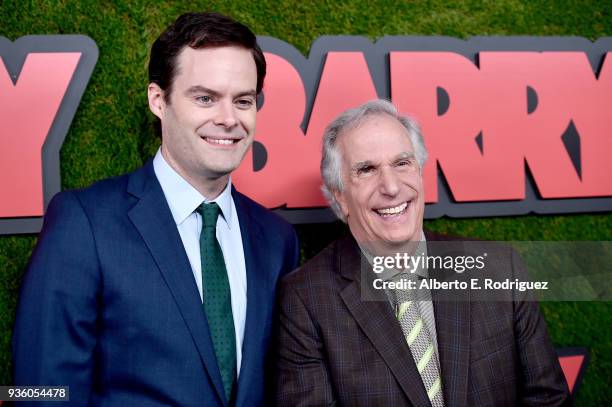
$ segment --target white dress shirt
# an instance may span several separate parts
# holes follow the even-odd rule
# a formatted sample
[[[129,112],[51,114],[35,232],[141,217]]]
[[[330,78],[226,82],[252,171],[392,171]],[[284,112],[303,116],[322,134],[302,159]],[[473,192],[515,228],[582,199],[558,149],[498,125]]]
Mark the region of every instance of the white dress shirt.
[[[428,330],[434,346],[435,352],[439,363],[439,358],[434,308],[431,298],[431,294],[429,290],[422,289],[417,291],[419,298],[416,302],[419,312]],[[424,233],[422,231],[420,241],[415,249],[415,256],[422,256],[425,260],[428,254],[426,240]],[[378,275],[378,277],[386,281],[391,280],[397,275],[406,271],[393,269]],[[422,267],[420,262],[419,267],[415,270],[415,274],[421,279],[427,279],[429,275],[427,267]],[[361,251],[371,266],[373,263],[373,255],[368,252],[363,246],[358,243]],[[393,305],[392,297],[389,295],[389,302]]]
[[[202,203],[216,202],[221,210],[216,227],[216,236],[221,248],[226,266],[231,294],[231,303],[235,329],[237,372],[239,376],[241,364],[241,353],[244,334],[246,315],[247,282],[245,261],[238,215],[235,206],[231,193],[231,179],[221,194],[215,200],[210,200],[203,196],[190,184],[183,178],[166,162],[159,149],[153,161],[154,170],[169,206],[191,266],[192,271],[200,296],[203,303],[202,276],[200,250],[200,234],[202,227],[202,220],[201,215],[195,211]]]

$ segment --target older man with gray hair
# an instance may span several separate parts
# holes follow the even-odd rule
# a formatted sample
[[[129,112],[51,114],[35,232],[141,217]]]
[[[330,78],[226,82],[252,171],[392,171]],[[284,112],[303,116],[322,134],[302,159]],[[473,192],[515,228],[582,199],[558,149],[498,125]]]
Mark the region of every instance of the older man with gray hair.
[[[568,401],[568,390],[536,301],[482,302],[440,300],[426,289],[424,297],[414,297],[409,289],[374,290],[371,262],[376,257],[408,252],[413,254],[417,246],[433,252],[432,242],[446,237],[423,232],[424,194],[422,172],[427,154],[419,128],[413,120],[400,115],[390,101],[374,100],[343,113],[327,127],[324,136],[321,166],[324,193],[336,215],[349,225],[350,235],[337,240],[300,268],[282,279],[279,297],[276,404],[290,406],[349,405],[388,406],[561,405]],[[517,263],[509,258],[493,263],[503,273],[512,273]],[[420,266],[412,278],[427,279],[432,270]]]

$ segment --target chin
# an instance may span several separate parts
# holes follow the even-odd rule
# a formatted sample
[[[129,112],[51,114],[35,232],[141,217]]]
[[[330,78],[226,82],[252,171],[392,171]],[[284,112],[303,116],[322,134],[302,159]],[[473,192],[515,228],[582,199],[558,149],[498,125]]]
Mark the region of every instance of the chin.
[[[387,234],[389,235],[385,236],[385,242],[386,240],[389,244],[396,245],[401,245],[406,243],[412,240],[415,240],[415,233],[406,233],[404,228],[404,230],[400,231],[398,231],[398,233]]]
[[[232,172],[238,167],[239,163],[227,162],[211,163],[209,162],[207,166],[209,172],[213,173],[220,176],[226,175]]]
[[[409,242],[409,237],[401,236],[403,237],[394,236],[393,237],[389,237],[385,239],[385,242],[389,245],[395,247],[399,247]]]

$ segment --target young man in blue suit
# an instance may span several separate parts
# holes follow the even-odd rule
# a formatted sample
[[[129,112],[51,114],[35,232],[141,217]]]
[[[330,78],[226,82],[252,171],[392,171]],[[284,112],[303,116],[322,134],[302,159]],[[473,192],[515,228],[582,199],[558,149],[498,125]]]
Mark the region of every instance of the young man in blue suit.
[[[69,385],[71,404],[128,406],[171,405],[192,406],[261,405],[264,401],[264,366],[269,343],[277,279],[297,266],[299,253],[296,236],[291,226],[239,192],[231,184],[230,173],[237,168],[254,139],[257,95],[261,92],[266,69],[265,59],[253,33],[244,25],[217,13],[188,13],[178,18],[153,44],[149,67],[148,101],[151,111],[160,119],[162,144],[155,157],[134,173],[100,182],[84,190],[60,192],[49,205],[40,237],[24,278],[13,337],[14,379],[16,385]]]

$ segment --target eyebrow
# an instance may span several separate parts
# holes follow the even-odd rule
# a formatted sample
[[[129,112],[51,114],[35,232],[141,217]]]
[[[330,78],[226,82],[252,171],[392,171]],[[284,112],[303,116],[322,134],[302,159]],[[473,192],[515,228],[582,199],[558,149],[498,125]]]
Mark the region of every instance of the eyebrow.
[[[352,171],[357,170],[370,166],[377,166],[377,164],[369,160],[364,160],[366,161],[360,161],[354,164],[351,168]],[[414,153],[408,152],[403,152],[399,154],[393,159],[393,162],[404,159],[414,159],[416,158]]]
[[[185,92],[186,95],[193,95],[197,94],[204,93],[214,96],[220,96],[220,93],[212,89],[207,88],[203,86],[198,85],[188,88]]]
[[[351,168],[352,171],[356,171],[370,166],[375,166],[377,165],[373,162],[368,160],[364,161],[361,161],[354,164]]]
[[[185,95],[190,96],[203,93],[208,94],[215,97],[220,97],[221,93],[212,89],[199,85],[195,85],[186,90]],[[240,92],[232,97],[237,98],[241,97],[250,96],[256,98],[257,94],[255,90],[250,90],[246,91]]]
[[[257,94],[255,90],[250,90],[248,91],[240,92],[236,95],[235,96],[236,98],[241,97],[249,96],[255,98],[256,98]]]
[[[395,159],[395,161],[403,159],[415,159],[416,157],[414,153],[412,152],[403,152],[399,154],[398,155]]]

